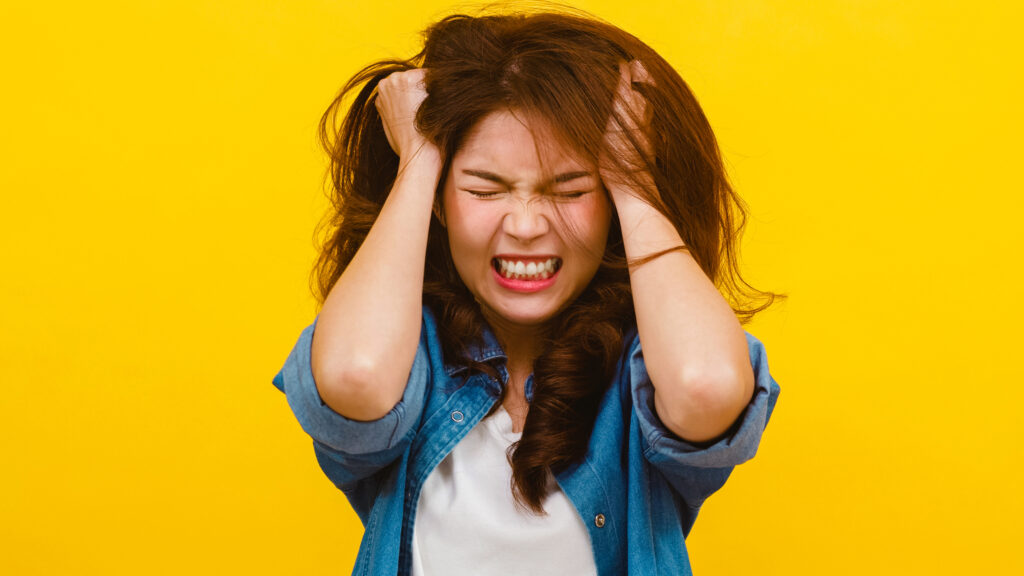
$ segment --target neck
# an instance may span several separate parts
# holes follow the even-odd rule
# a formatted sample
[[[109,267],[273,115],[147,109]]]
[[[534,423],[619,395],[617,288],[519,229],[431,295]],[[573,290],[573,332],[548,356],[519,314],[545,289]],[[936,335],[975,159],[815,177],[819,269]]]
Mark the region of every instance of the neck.
[[[484,312],[486,318],[508,359],[509,372],[518,373],[523,371],[527,374],[532,371],[533,362],[540,354],[542,350],[542,343],[547,333],[546,326],[524,326],[506,322],[499,318],[494,318]]]

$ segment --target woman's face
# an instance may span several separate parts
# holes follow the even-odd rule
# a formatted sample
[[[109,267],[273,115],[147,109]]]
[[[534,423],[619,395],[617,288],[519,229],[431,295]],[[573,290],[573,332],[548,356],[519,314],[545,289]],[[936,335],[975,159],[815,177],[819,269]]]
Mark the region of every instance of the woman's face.
[[[454,157],[443,188],[442,210],[453,260],[459,276],[478,301],[486,318],[494,325],[537,326],[549,320],[578,297],[596,273],[602,257],[613,211],[593,162],[580,161],[577,155],[547,139],[539,149],[529,128],[508,110],[489,114],[472,129]],[[548,133],[545,126],[533,126],[539,139]]]

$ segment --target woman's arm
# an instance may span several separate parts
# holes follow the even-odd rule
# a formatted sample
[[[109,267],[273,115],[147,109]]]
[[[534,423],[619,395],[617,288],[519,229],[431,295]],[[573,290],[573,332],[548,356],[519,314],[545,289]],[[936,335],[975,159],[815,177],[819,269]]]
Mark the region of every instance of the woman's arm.
[[[717,437],[727,430],[750,401],[754,388],[754,379],[745,335],[731,308],[688,252],[673,251],[630,270],[630,280],[645,365],[655,391],[654,402],[658,418],[677,436],[692,442],[701,442]],[[669,220],[654,208],[619,189],[613,195],[622,228],[627,258],[634,259],[684,244]]]
[[[645,365],[655,391],[654,402],[658,417],[675,435],[692,442],[701,442],[718,437],[728,429],[751,400],[754,389],[754,378],[745,334],[731,308],[688,252],[673,251],[630,269],[630,280]],[[615,173],[610,162],[603,162],[602,175],[619,217],[627,259],[636,259],[671,248],[685,245],[671,221],[632,192],[634,181]],[[620,118],[645,118],[646,101],[630,87],[631,78],[645,75],[638,62],[624,67],[617,105]],[[612,122],[608,130],[612,153],[637,154],[624,136],[625,132],[638,130],[636,126],[619,127]],[[640,185],[654,188],[649,175],[639,174]],[[642,162],[627,162],[639,167]]]
[[[341,415],[356,420],[375,420],[387,414],[401,399],[414,359],[421,331],[422,295],[427,239],[434,194],[442,168],[440,152],[419,134],[413,123],[419,105],[426,95],[422,86],[423,69],[416,69],[390,75],[378,84],[377,105],[390,143],[401,159],[398,177],[378,217],[363,243],[327,297],[318,318],[312,344],[311,365],[318,392],[325,403]]]

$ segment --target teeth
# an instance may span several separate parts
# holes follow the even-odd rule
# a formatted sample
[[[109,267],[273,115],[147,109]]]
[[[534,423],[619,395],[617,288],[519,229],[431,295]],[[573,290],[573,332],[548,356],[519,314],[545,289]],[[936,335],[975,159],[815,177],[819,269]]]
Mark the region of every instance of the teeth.
[[[542,262],[533,262],[525,263],[521,261],[509,261],[498,259],[500,273],[507,278],[516,279],[526,278],[531,279],[545,279],[553,275],[558,264],[558,258],[552,258]]]

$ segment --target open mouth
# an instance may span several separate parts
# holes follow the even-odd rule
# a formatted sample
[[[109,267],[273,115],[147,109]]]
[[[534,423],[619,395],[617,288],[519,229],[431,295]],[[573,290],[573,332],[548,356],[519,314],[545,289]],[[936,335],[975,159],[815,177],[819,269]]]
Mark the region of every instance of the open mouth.
[[[520,280],[543,280],[552,276],[562,267],[562,259],[554,257],[543,261],[506,260],[501,258],[492,258],[492,266],[499,275],[507,279]]]

